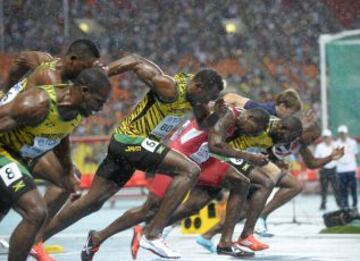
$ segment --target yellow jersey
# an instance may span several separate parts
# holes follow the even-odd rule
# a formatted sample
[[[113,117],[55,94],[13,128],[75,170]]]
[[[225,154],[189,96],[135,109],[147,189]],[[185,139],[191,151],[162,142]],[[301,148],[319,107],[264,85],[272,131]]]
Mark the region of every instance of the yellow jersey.
[[[0,105],[6,104],[12,101],[17,95],[25,90],[27,86],[28,80],[29,75],[27,75],[19,82],[10,88],[7,93],[4,93],[0,94]],[[39,70],[49,69],[55,71],[56,69],[57,63],[61,60],[58,58],[54,58],[54,60],[46,62],[41,63],[38,67],[36,67],[32,73],[33,73]]]
[[[240,150],[245,150],[251,147],[253,147],[265,149],[271,148],[274,144],[272,139],[269,134],[269,130],[270,131],[272,126],[277,119],[276,117],[271,117],[267,130],[262,132],[260,135],[256,136],[252,136],[242,135],[237,137],[229,142],[231,146],[235,149]]]
[[[178,95],[175,101],[171,102],[162,102],[153,91],[149,91],[141,101],[137,105],[133,111],[124,119],[120,123],[118,127],[115,131],[115,134],[125,135],[132,137],[146,137],[150,136],[159,140],[164,137],[181,123],[185,114],[191,111],[192,107],[186,98],[186,87],[187,81],[193,76],[190,74],[180,73],[175,75],[176,86]]]
[[[57,107],[57,100],[56,89],[68,88],[68,85],[62,84],[60,85],[49,85],[38,87],[45,91],[49,98],[49,108],[48,113],[45,119],[35,127],[28,126],[20,127],[8,132],[3,132],[0,138],[0,147],[1,147],[8,151],[24,158],[30,158],[30,159],[38,157],[57,146],[62,139],[73,132],[74,128],[78,126],[82,119],[82,117],[79,113],[73,120],[62,120]]]

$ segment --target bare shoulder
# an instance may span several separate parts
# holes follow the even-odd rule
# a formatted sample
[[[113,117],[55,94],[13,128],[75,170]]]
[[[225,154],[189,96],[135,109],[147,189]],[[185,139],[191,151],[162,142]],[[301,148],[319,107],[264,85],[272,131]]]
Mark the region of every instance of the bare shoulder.
[[[36,121],[43,118],[48,113],[49,107],[49,100],[48,96],[44,91],[39,88],[32,88],[18,95],[14,100],[11,107],[14,116],[19,119],[24,119],[26,122],[32,120]]]

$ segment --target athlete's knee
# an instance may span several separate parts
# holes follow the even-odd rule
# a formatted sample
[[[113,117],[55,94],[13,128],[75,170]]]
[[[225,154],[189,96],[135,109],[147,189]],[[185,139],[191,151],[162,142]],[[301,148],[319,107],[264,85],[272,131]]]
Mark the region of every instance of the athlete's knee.
[[[184,163],[183,173],[186,177],[192,180],[193,180],[197,179],[200,175],[201,171],[200,167],[194,163],[190,161],[185,164]]]
[[[249,179],[245,179],[239,176],[236,176],[231,179],[230,189],[235,190],[243,194],[247,194],[251,184]]]
[[[293,187],[296,194],[296,195],[302,192],[304,188],[304,186],[302,182],[298,181],[294,184],[294,185]]]
[[[46,220],[48,216],[48,212],[47,208],[45,204],[29,204],[29,205],[25,210],[25,219],[34,224],[38,226],[41,226]]]
[[[262,182],[262,186],[267,190],[272,190],[275,186],[276,185],[274,181],[268,178],[267,178]]]

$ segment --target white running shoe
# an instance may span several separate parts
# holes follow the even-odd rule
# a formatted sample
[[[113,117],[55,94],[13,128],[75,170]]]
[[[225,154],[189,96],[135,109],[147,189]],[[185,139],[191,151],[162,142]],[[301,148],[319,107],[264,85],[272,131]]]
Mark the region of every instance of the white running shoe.
[[[140,241],[140,247],[141,247],[152,252],[157,255],[163,258],[172,259],[178,259],[182,256],[179,253],[169,248],[163,238],[153,239],[155,240],[149,240],[144,236],[143,236]]]
[[[9,244],[6,240],[2,239],[0,239],[0,254],[8,254],[9,250]]]
[[[163,230],[161,237],[164,239],[166,239],[172,230],[173,230],[174,226],[170,225],[170,226],[165,227]]]
[[[269,233],[267,228],[267,224],[265,219],[260,217],[257,221],[255,227],[255,233],[261,236],[262,237],[271,237],[274,235],[270,233]]]

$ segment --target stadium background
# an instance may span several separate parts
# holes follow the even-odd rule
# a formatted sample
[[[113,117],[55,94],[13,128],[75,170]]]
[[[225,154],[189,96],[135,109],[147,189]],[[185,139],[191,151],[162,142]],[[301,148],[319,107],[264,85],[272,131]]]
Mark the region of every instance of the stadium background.
[[[124,53],[135,52],[156,62],[170,75],[180,71],[196,71],[199,67],[208,66],[216,69],[226,78],[227,88],[259,101],[271,101],[276,93],[287,88],[296,88],[304,100],[306,109],[312,108],[320,118],[319,48],[318,39],[320,34],[333,33],[357,28],[360,23],[360,2],[355,0],[341,1],[332,0],[308,1],[275,0],[271,1],[214,1],[194,0],[190,1],[90,0],[37,1],[31,0],[16,0],[10,1],[0,0],[1,34],[0,49],[0,85],[5,81],[12,56],[22,50],[38,50],[47,51],[55,55],[61,55],[69,42],[77,38],[89,38],[96,41],[101,49],[102,61],[106,63],[121,57]],[[104,141],[113,128],[142,96],[147,89],[129,73],[112,79],[113,95],[101,113],[86,120],[76,131],[74,135],[75,144],[74,149],[74,157],[83,173],[93,173],[98,163],[104,156],[106,147]],[[314,173],[308,171],[305,175],[305,179],[314,179]],[[296,162],[294,169],[299,172],[302,167]],[[101,142],[95,142],[100,137]]]

